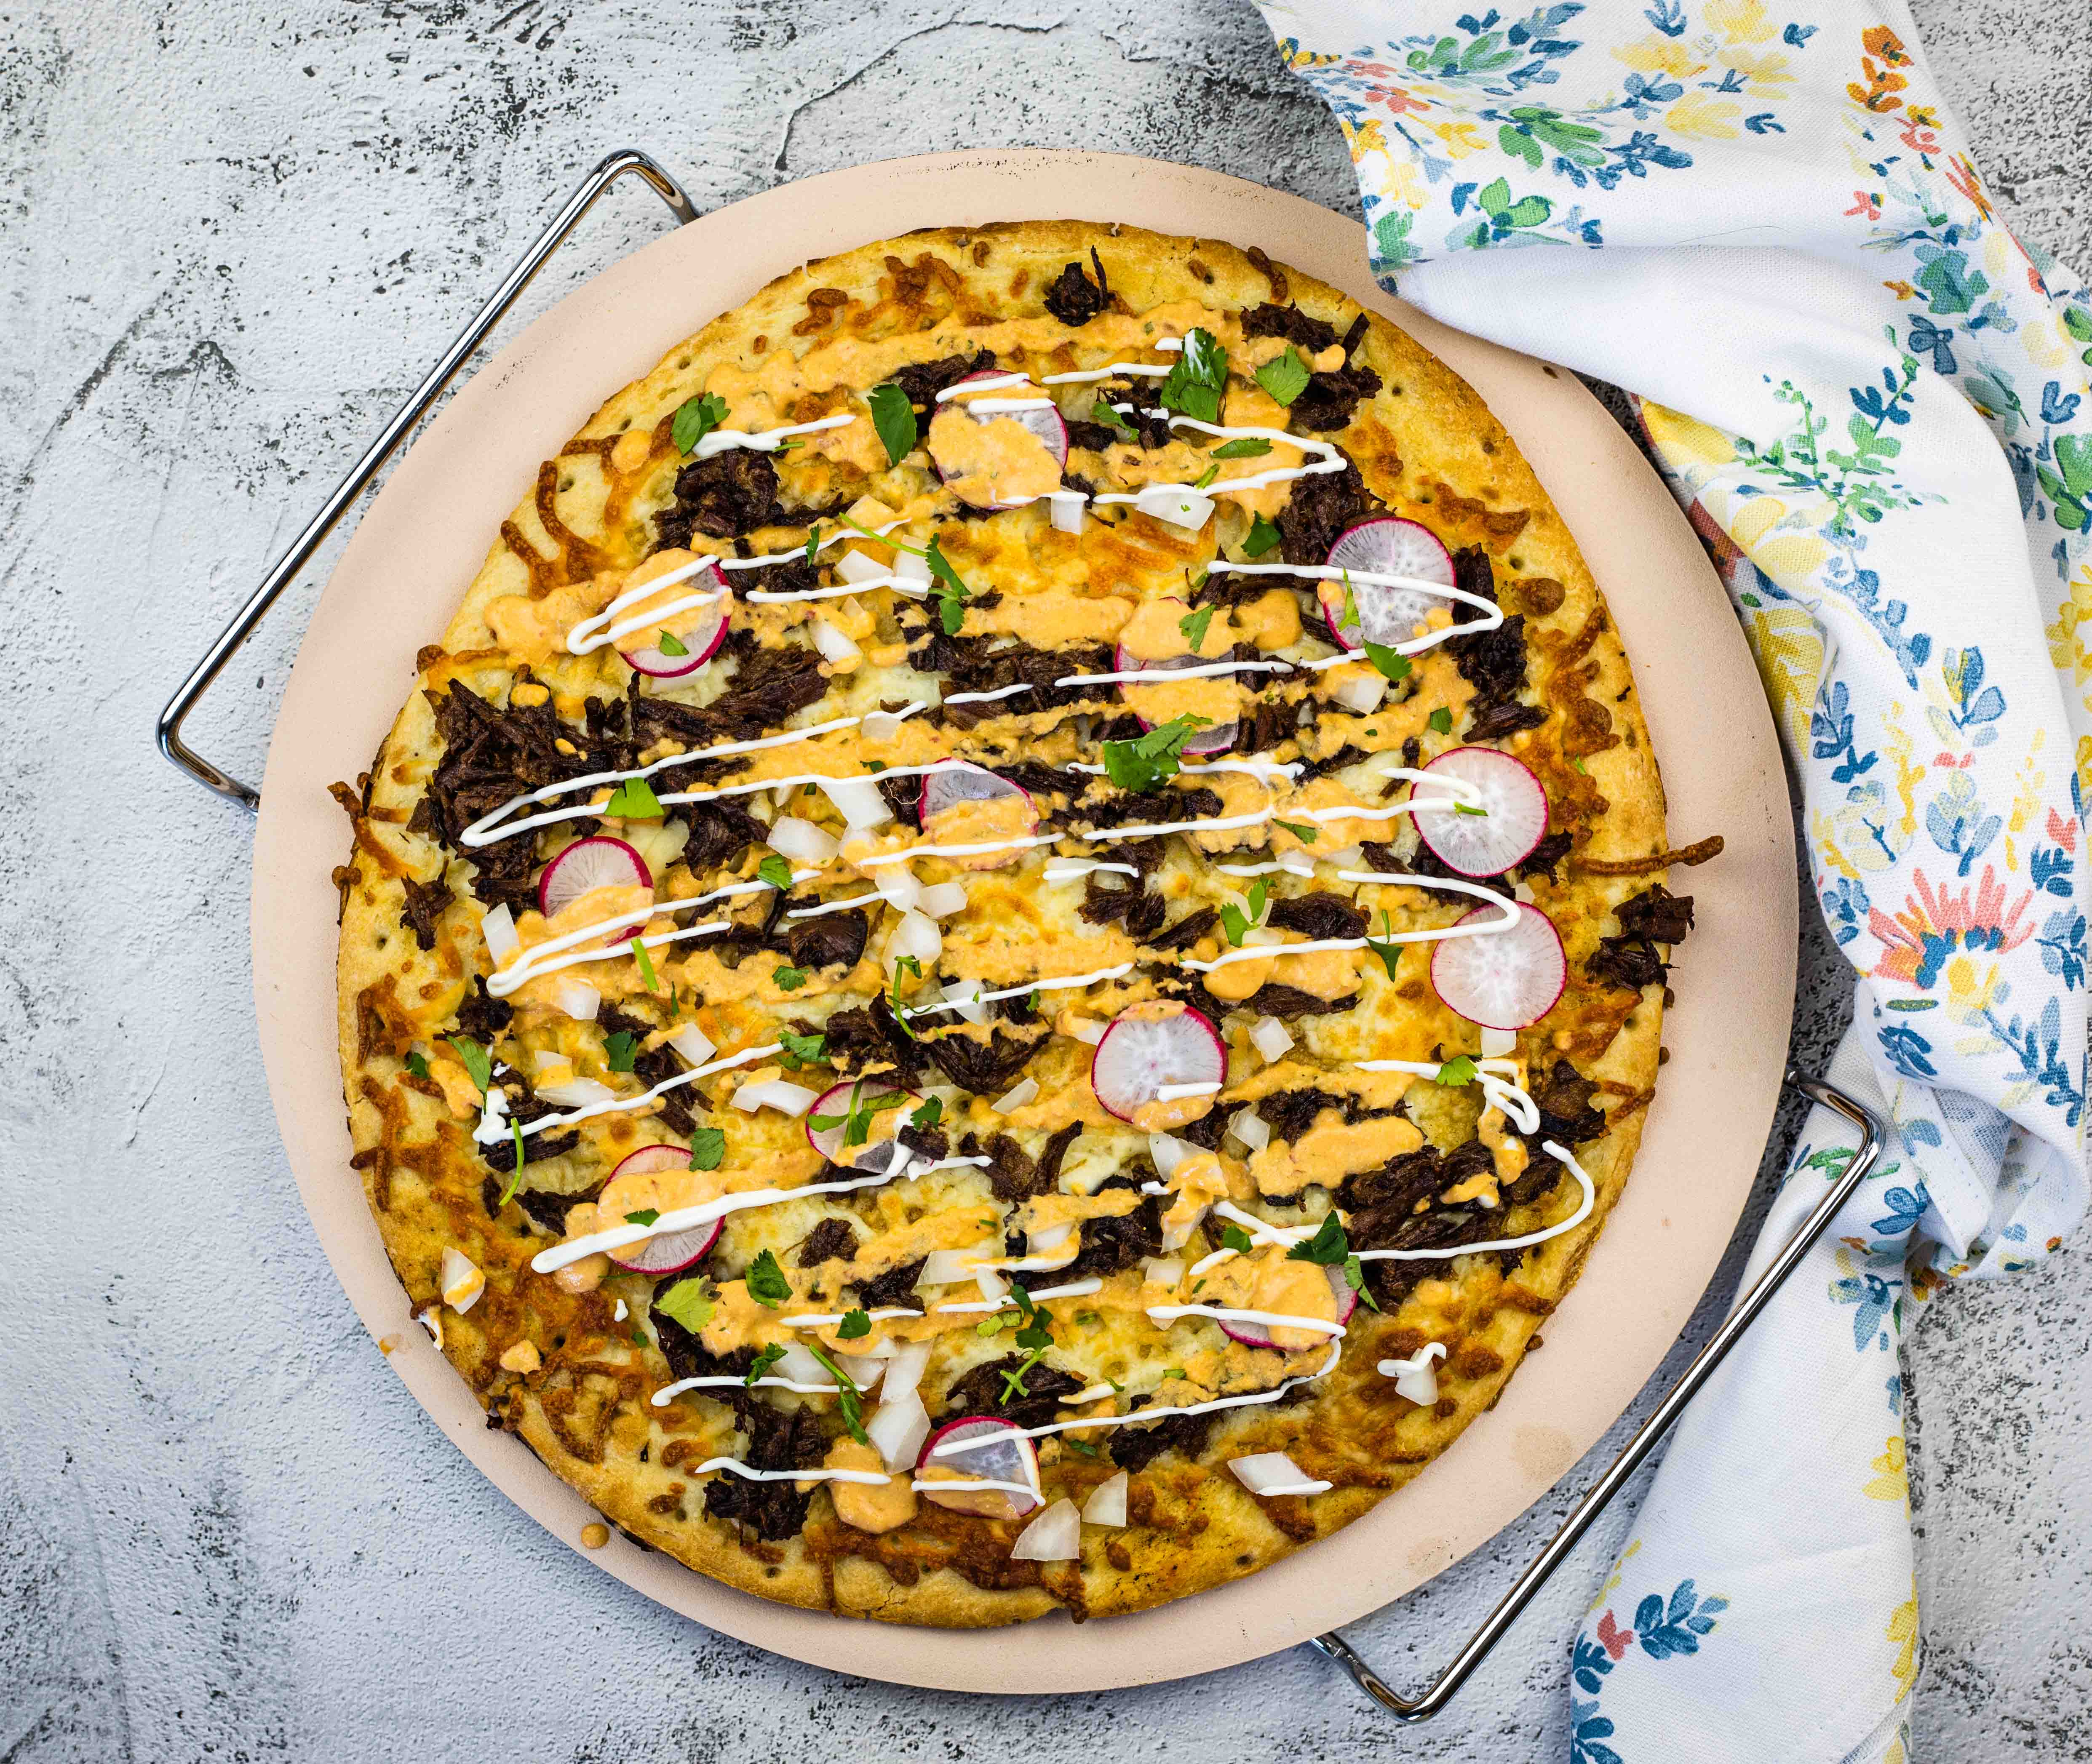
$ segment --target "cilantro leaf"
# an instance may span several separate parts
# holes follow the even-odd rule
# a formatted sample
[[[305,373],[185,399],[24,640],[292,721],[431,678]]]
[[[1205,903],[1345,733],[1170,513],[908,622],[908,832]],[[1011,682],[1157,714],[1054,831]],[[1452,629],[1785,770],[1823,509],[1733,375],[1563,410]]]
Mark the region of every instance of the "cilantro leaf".
[[[1392,647],[1365,639],[1364,645],[1365,654],[1374,667],[1387,679],[1397,683],[1407,677],[1412,671],[1411,661]]]
[[[1427,720],[1427,726],[1433,731],[1441,735],[1449,734],[1451,729],[1451,714],[1449,707],[1441,706],[1431,712]]]
[[[1253,924],[1262,924],[1269,897],[1268,886],[1260,877],[1253,882],[1247,896],[1248,915]]]
[[[1363,1267],[1360,1257],[1355,1253],[1346,1257],[1343,1265],[1343,1276],[1347,1285],[1371,1310],[1379,1313],[1382,1309],[1365,1286]]]
[[[521,1121],[512,1116],[510,1123],[515,1161],[509,1180],[504,1188],[497,1205],[505,1205],[515,1194],[520,1187],[525,1162],[525,1156]]]
[[[1001,1402],[1005,1404],[1030,1395],[1024,1381],[1025,1374],[1042,1359],[1047,1349],[1044,1345],[1031,1348],[1017,1368],[1002,1374]]]
[[[1476,1073],[1475,1061],[1472,1057],[1463,1054],[1441,1063],[1433,1081],[1441,1086],[1450,1088],[1465,1087],[1474,1081]]]
[[[410,1050],[406,1056],[404,1063],[408,1072],[415,1077],[425,1080],[430,1078],[430,1070],[426,1059],[420,1052]]]
[[[1182,351],[1159,390],[1158,403],[1165,409],[1208,423],[1217,423],[1228,371],[1227,357],[1215,336],[1203,328],[1195,327],[1184,336]]]
[[[1254,518],[1250,530],[1243,542],[1243,551],[1252,559],[1260,557],[1279,544],[1282,537],[1277,527],[1260,514]]]
[[[1137,433],[1111,403],[1100,397],[1095,402],[1088,420],[1109,429],[1120,439],[1131,441],[1137,440]]]
[[[637,819],[659,818],[666,813],[650,782],[642,776],[625,780],[615,789],[600,812],[605,816]]]
[[[1333,1210],[1325,1215],[1314,1237],[1293,1246],[1288,1252],[1288,1259],[1304,1261],[1326,1266],[1342,1266],[1351,1253],[1344,1227],[1338,1214]]]
[[[677,408],[672,421],[672,438],[679,453],[689,455],[703,438],[722,424],[729,414],[727,403],[717,395],[707,392],[692,397]]]
[[[941,1119],[943,1104],[940,1098],[931,1097],[919,1107],[912,1112],[910,1118],[911,1124],[920,1130],[935,1127]]]
[[[869,1335],[871,1325],[868,1314],[863,1309],[854,1309],[844,1313],[837,1331],[838,1337],[845,1339],[857,1339]]]
[[[938,604],[940,624],[946,636],[957,636],[964,619],[964,607],[971,591],[943,554],[937,539],[933,536],[923,553],[936,581],[931,592]]]
[[[762,1349],[751,1364],[744,1378],[744,1385],[752,1387],[782,1358],[786,1350],[784,1343],[772,1343]]]
[[[1204,472],[1195,481],[1192,487],[1195,490],[1202,490],[1212,483],[1218,477],[1218,464],[1208,464]]]
[[[656,648],[664,655],[672,658],[685,657],[689,653],[687,646],[674,634],[664,629],[657,633]]]
[[[690,1139],[689,1167],[694,1170],[707,1171],[719,1169],[724,1160],[725,1136],[722,1129],[701,1126],[694,1129]]]
[[[637,1037],[630,1032],[618,1032],[606,1037],[604,1046],[605,1060],[608,1070],[614,1073],[632,1072],[634,1068],[637,1050]]]
[[[625,1222],[629,1224],[650,1227],[656,1223],[660,1215],[658,1209],[646,1208],[625,1214]]]
[[[817,521],[809,527],[803,560],[810,565],[815,563],[820,541],[820,525]]]
[[[862,1421],[861,1388],[818,1343],[810,1341],[805,1343],[810,1354],[833,1377],[838,1388],[840,1413],[847,1430],[858,1443],[870,1443]]]
[[[756,1303],[774,1309],[793,1296],[791,1285],[771,1250],[765,1249],[759,1253],[749,1266],[744,1276],[749,1295]]]
[[[1283,353],[1256,369],[1255,377],[1260,386],[1282,406],[1290,407],[1306,388],[1311,377],[1311,371],[1290,343]]]
[[[1188,1375],[1183,1369],[1177,1367],[1170,1367],[1164,1369],[1161,1377],[1165,1379],[1185,1379]]]
[[[1135,739],[1104,742],[1103,750],[1106,771],[1112,783],[1124,789],[1143,792],[1152,791],[1181,770],[1180,755],[1185,741],[1199,728],[1209,726],[1210,718],[1187,714],[1169,720]]]
[[[655,1308],[659,1309],[690,1333],[697,1334],[710,1322],[716,1311],[713,1296],[705,1279],[693,1276],[678,1281],[655,1299]]]
[[[1377,942],[1368,937],[1367,942],[1368,949],[1382,962],[1390,984],[1398,979],[1397,968],[1403,946],[1393,941],[1392,917],[1385,908],[1382,908],[1383,931],[1389,941]]]
[[[1221,1236],[1222,1246],[1241,1253],[1248,1253],[1254,1249],[1254,1240],[1247,1231],[1238,1225],[1230,1222],[1223,1225]]]
[[[918,423],[909,395],[898,384],[889,382],[874,387],[867,396],[873,424],[892,464],[897,466],[916,446],[918,436]]]
[[[630,940],[629,948],[639,968],[643,986],[651,994],[659,990],[659,981],[651,958],[641,936],[635,931]]]
[[[1204,643],[1215,609],[1210,606],[1202,607],[1178,620],[1180,632],[1192,650],[1196,651]]]
[[[460,1034],[445,1037],[463,1064],[471,1080],[483,1097],[487,1093],[491,1079],[491,1060],[488,1051],[474,1041]]]
[[[1273,825],[1291,835],[1305,843],[1314,843],[1317,838],[1317,830],[1308,826],[1275,818]]]
[[[1456,801],[1453,805],[1455,813],[1478,817],[1487,817],[1489,813],[1487,809],[1480,806]]]
[[[1272,442],[1260,437],[1242,437],[1226,442],[1213,450],[1210,457],[1219,459],[1263,456],[1271,452]]]
[[[822,1034],[803,1034],[788,1030],[780,1030],[778,1037],[781,1046],[780,1063],[789,1070],[797,1070],[805,1065],[825,1063],[825,1036]]]
[[[789,992],[796,990],[806,985],[808,977],[806,972],[788,964],[780,964],[773,969],[772,981],[782,990]]]
[[[788,861],[780,856],[772,855],[763,858],[758,867],[758,878],[780,892],[789,891],[793,886],[792,873]]]

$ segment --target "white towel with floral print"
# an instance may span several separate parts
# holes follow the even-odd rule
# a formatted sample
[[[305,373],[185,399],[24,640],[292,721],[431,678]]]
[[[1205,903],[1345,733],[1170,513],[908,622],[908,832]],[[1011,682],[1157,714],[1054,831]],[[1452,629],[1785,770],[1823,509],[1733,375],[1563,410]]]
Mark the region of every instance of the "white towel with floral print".
[[[1425,1],[1295,4],[1264,6],[1285,60],[1336,112],[1358,166],[1376,273],[1439,320],[1632,389],[1662,469],[1721,565],[1806,795],[1805,830],[1822,912],[1857,973],[1854,1022],[1833,1074],[1894,1123],[1877,1175],[1684,1419],[1572,1661],[1573,1756],[1581,1764],[1901,1759],[1919,1645],[1895,1353],[1907,1298],[1945,1276],[2004,1271],[2044,1254],[2083,1214],[2087,966],[2083,782],[2091,763],[2092,307],[2081,283],[2022,248],[1996,218],[1895,0],[1607,0],[1508,14]],[[1852,1141],[1822,1111],[1811,1119],[1757,1258],[1792,1233]]]

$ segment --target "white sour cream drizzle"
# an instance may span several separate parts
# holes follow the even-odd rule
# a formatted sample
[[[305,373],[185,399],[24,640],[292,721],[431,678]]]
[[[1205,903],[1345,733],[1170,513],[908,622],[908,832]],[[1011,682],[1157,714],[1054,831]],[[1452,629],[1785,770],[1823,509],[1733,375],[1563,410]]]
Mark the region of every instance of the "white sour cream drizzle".
[[[1501,1074],[1518,1072],[1517,1062],[1502,1059],[1477,1059],[1474,1061],[1476,1080],[1490,1101],[1516,1124],[1522,1134],[1537,1132],[1541,1124],[1537,1105],[1523,1089]],[[1443,1067],[1438,1063],[1389,1059],[1354,1062],[1354,1069],[1371,1072],[1400,1072],[1435,1078]]]
[[[1506,622],[1500,605],[1485,597],[1452,586],[1403,575],[1346,569],[1338,566],[1250,563],[1217,559],[1207,567],[1208,575],[1276,575],[1320,580],[1349,580],[1351,584],[1403,589],[1465,604],[1481,611],[1483,619],[1452,625],[1390,646],[1399,655],[1414,655],[1456,636],[1476,634],[1499,628]],[[1363,652],[1342,651],[1335,656],[1300,662],[1303,669],[1319,670],[1364,659]]]
[[[1272,1326],[1295,1327],[1328,1335],[1333,1339],[1342,1339],[1347,1332],[1342,1325],[1315,1318],[1251,1309],[1193,1304],[1145,1307],[1146,1315],[1164,1323],[1186,1317],[1202,1317],[1220,1321],[1238,1321]]]
[[[1187,427],[1217,438],[1262,439],[1320,455],[1295,466],[1275,468],[1257,473],[1217,481],[1203,488],[1190,485],[1162,482],[1145,485],[1139,491],[1099,494],[1092,499],[1098,503],[1133,503],[1161,490],[1202,495],[1208,490],[1217,491],[1248,490],[1345,469],[1346,462],[1333,444],[1284,431],[1251,426],[1216,425],[1181,414],[1144,409],[1142,415],[1165,417],[1171,428]],[[1137,408],[1122,402],[1111,408],[1122,413]]]
[[[880,1486],[892,1480],[886,1473],[841,1469],[816,1468],[778,1470],[756,1469],[731,1456],[710,1458],[694,1468],[694,1475],[722,1470],[747,1480],[760,1482],[796,1481],[832,1481]]]
[[[1124,977],[1139,965],[1136,961],[1130,961],[1104,970],[1082,975],[1049,977],[1017,987],[970,995],[962,998],[902,1007],[900,1015],[910,1017],[982,1005],[1009,998],[1029,996],[1032,992],[1083,987]]]
[[[1102,1279],[1092,1277],[1061,1285],[1030,1291],[1028,1295],[1035,1304],[1056,1299],[1088,1296],[1101,1289]],[[992,1300],[953,1301],[935,1305],[931,1309],[938,1313],[991,1313],[1013,1308],[1014,1301],[1006,1297]],[[993,1268],[1001,1264],[985,1261],[975,1265],[984,1268]]]
[[[1551,1140],[1542,1143],[1542,1149],[1567,1167],[1581,1185],[1582,1197],[1578,1207],[1568,1218],[1538,1231],[1513,1237],[1436,1249],[1360,1250],[1355,1253],[1360,1261],[1452,1259],[1461,1256],[1525,1248],[1566,1233],[1588,1218],[1595,1204],[1595,1187],[1592,1179],[1567,1148]]]

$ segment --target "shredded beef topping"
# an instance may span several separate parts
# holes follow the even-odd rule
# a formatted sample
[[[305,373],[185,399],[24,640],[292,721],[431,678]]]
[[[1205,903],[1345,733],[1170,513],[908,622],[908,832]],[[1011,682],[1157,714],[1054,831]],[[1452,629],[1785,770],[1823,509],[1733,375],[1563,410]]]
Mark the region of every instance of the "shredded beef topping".
[[[948,1389],[944,1412],[948,1419],[967,1416],[992,1416],[1025,1429],[1051,1423],[1061,1403],[1084,1387],[1083,1382],[1042,1362],[1025,1366],[1026,1356],[1014,1353],[975,1365]],[[1009,1382],[1010,1375],[1021,1374],[1021,1381],[1015,1387]]]
[[[1231,1001],[1212,998],[1208,1011],[1216,1016],[1235,1011],[1253,1016],[1270,1016],[1285,1019],[1342,1012],[1350,1010],[1357,1001],[1356,993],[1333,1000],[1325,1000],[1301,990],[1274,982],[1268,982],[1246,1000]]]
[[[1148,1196],[1133,1211],[1120,1216],[1091,1218],[1081,1224],[1082,1249],[1074,1262],[1056,1274],[1057,1282],[1071,1282],[1095,1276],[1107,1277],[1161,1253],[1162,1236],[1161,1212],[1156,1197]],[[1122,1177],[1112,1177],[1101,1184],[1100,1188],[1133,1185]]]
[[[1109,672],[1114,653],[1109,646],[1052,651],[1020,643],[998,649],[992,647],[996,639],[951,637],[932,626],[926,645],[910,653],[910,665],[919,671],[946,674],[945,704],[936,714],[955,727],[967,731],[989,717],[1027,714],[1106,697],[1113,689],[1090,688],[1080,682],[1065,688],[1055,688],[1053,681],[1074,675]],[[953,695],[993,691],[1022,684],[1034,688],[991,703],[953,705],[948,701]]]
[[[1086,879],[1085,898],[1077,909],[1082,919],[1099,926],[1116,921],[1122,924],[1128,934],[1139,940],[1161,927],[1169,905],[1164,895],[1148,893],[1137,885],[1105,888],[1098,875],[1094,873]]]
[[[897,369],[890,378],[906,394],[920,416],[928,415],[938,394],[975,373],[988,372],[996,367],[996,358],[992,352],[982,351],[971,355],[955,355],[926,363],[909,364]]]
[[[881,1308],[911,1307],[920,1308],[914,1289],[927,1262],[927,1256],[893,1268],[871,1279],[858,1283],[855,1289],[860,1305],[867,1310]]]
[[[721,653],[734,656],[737,667],[724,692],[707,706],[694,707],[672,700],[640,697],[632,701],[633,731],[642,746],[667,738],[692,748],[760,737],[824,695],[828,688],[818,650],[797,645],[767,649],[759,647],[750,632],[738,630],[730,636]]]
[[[1608,938],[1602,940],[1585,963],[1586,973],[1594,980],[1618,989],[1635,990],[1665,982],[1670,968],[1651,943],[1624,938]]]
[[[457,1032],[489,1047],[508,1025],[514,1012],[505,999],[496,998],[487,990],[486,976],[475,976],[471,987],[460,1004],[456,1019]]]
[[[1309,1130],[1325,1109],[1344,1110],[1346,1098],[1312,1088],[1273,1093],[1259,1100],[1255,1106],[1258,1115],[1269,1125],[1274,1138],[1284,1141],[1296,1141]]]
[[[854,1076],[875,1066],[892,1067],[899,1082],[912,1085],[922,1066],[923,1043],[914,1040],[897,1024],[883,997],[866,1006],[832,1014],[823,1026],[827,1059],[843,1077]]]
[[[997,1029],[985,1046],[956,1032],[923,1040],[922,1050],[959,1088],[975,1094],[993,1097],[1009,1089],[1036,1049],[1034,1042],[1005,1036]]]
[[[847,1219],[832,1216],[820,1220],[802,1242],[797,1260],[800,1269],[811,1269],[830,1259],[849,1260],[854,1257],[859,1241],[856,1231]]]
[[[1266,916],[1266,923],[1273,928],[1300,933],[1311,940],[1358,939],[1367,935],[1368,922],[1365,912],[1342,897],[1330,891],[1316,890],[1299,896],[1273,900]]]
[[[1376,395],[1383,384],[1378,374],[1368,366],[1348,364],[1333,371],[1313,374],[1290,409],[1295,427],[1308,432],[1328,432],[1344,428],[1351,422],[1359,403]]]
[[[813,970],[831,966],[854,968],[863,954],[870,929],[868,915],[859,912],[845,912],[801,921],[787,932],[788,946],[793,964],[801,969]]]
[[[1296,305],[1265,303],[1244,311],[1240,319],[1246,338],[1282,337],[1307,354],[1318,353],[1338,342],[1338,334],[1333,325],[1304,313]]]
[[[453,898],[440,873],[432,882],[422,883],[408,876],[400,878],[404,895],[403,915],[412,929],[418,946],[423,951],[434,949],[437,938],[436,920]]]
[[[1280,557],[1286,563],[1314,566],[1323,565],[1333,543],[1345,529],[1369,515],[1381,512],[1381,505],[1368,493],[1355,462],[1347,459],[1343,472],[1320,473],[1295,481],[1290,499],[1276,520],[1281,537]],[[1261,578],[1268,584],[1273,578]]]
[[[1520,879],[1545,874],[1551,881],[1556,880],[1555,869],[1567,855],[1572,845],[1571,835],[1565,831],[1545,835],[1530,854],[1506,873]]]
[[[1147,940],[1150,947],[1162,952],[1177,952],[1189,949],[1219,922],[1219,914],[1216,908],[1204,908],[1195,910],[1169,925],[1167,929]],[[1158,905],[1162,904],[1161,897],[1156,897]]]
[[[708,1516],[745,1525],[764,1542],[778,1542],[797,1534],[803,1527],[813,1492],[799,1493],[793,1480],[750,1481],[727,1473],[715,1477],[706,1485],[705,1510]],[[806,1406],[787,1413],[757,1400],[740,1404],[740,1419],[750,1443],[737,1456],[752,1469],[776,1470],[818,1467],[824,1459],[828,1444],[816,1410]]]
[[[1168,1418],[1149,1424],[1125,1424],[1112,1429],[1108,1435],[1109,1455],[1118,1467],[1135,1473],[1143,1471],[1157,1457],[1173,1450],[1188,1462],[1195,1462],[1205,1448],[1214,1417],[1212,1414],[1171,1413]],[[1153,1400],[1146,1397],[1136,1399],[1135,1407],[1145,1407]]]
[[[673,502],[655,516],[656,548],[685,547],[697,533],[719,539],[737,537],[763,526],[779,524],[785,518],[778,498],[778,476],[769,455],[753,448],[733,448],[693,462],[680,469],[675,481]]]
[[[1693,925],[1693,898],[1673,896],[1663,885],[1657,884],[1620,904],[1616,912],[1623,937],[1675,946],[1684,941]]]
[[[1078,261],[1070,261],[1048,288],[1044,302],[1047,312],[1067,327],[1081,328],[1109,306],[1110,297],[1105,273],[1094,246],[1090,256],[1096,276],[1093,284]]]

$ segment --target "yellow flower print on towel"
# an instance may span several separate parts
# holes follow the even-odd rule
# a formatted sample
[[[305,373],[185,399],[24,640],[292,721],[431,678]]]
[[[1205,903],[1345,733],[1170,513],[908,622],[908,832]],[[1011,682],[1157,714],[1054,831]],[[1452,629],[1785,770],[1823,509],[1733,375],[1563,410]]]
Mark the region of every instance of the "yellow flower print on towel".
[[[1905,1440],[1899,1434],[1887,1438],[1884,1453],[1871,1460],[1871,1466],[1878,1473],[1862,1486],[1862,1494],[1870,1499],[1908,1503],[1909,1496]]]
[[[1894,1610],[1886,1631],[1887,1640],[1898,1645],[1898,1651],[1891,1669],[1897,1684],[1896,1700],[1900,1702],[1908,1697],[1915,1684],[1917,1669],[1917,1652],[1920,1635],[1917,1599],[1914,1585],[1911,1597]]]
[[[1753,43],[1770,41],[1776,33],[1777,26],[1769,19],[1762,0],[1711,0],[1704,14],[1705,23],[1732,43]]]
[[[1665,120],[1672,130],[1681,135],[1712,140],[1729,140],[1739,138],[1742,109],[1739,105],[1694,91],[1676,102],[1666,113]]]

